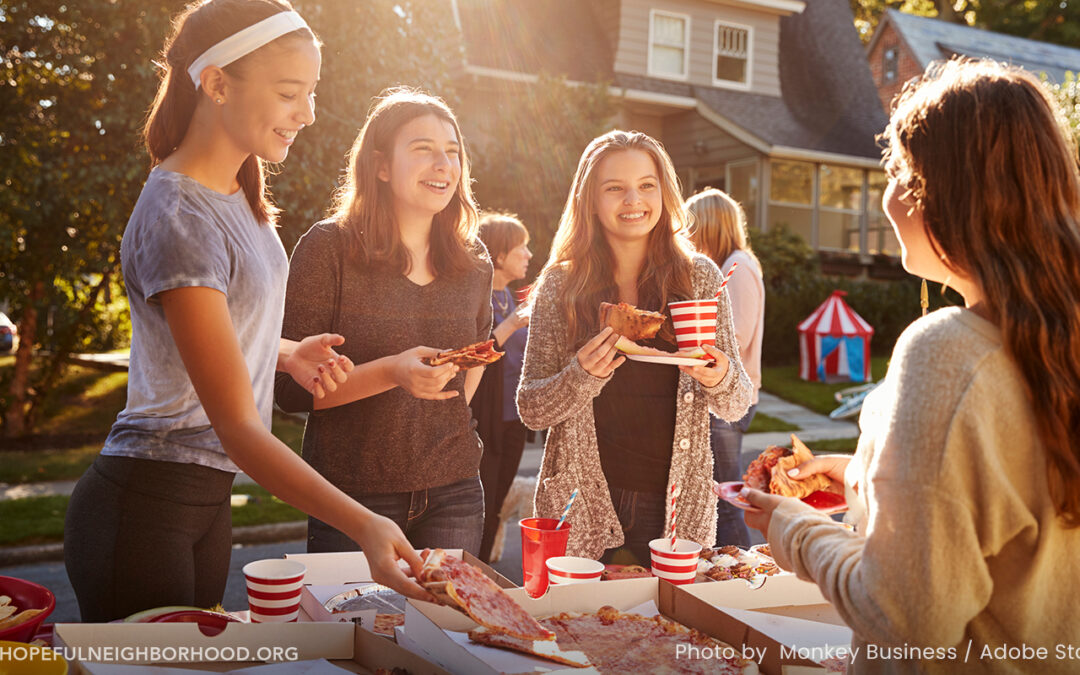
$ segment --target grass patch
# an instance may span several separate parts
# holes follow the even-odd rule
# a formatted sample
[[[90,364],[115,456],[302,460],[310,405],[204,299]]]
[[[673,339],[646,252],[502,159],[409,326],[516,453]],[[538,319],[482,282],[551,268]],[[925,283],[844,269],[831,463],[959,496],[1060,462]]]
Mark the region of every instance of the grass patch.
[[[748,429],[747,433],[778,432],[796,431],[801,428],[796,425],[791,424],[780,419],[758,411],[754,416]]]
[[[842,439],[828,439],[809,442],[808,445],[815,454],[853,454],[857,446],[858,438],[846,438]]]
[[[64,519],[69,500],[69,496],[42,496],[12,500],[0,501],[0,546],[25,545],[59,542],[63,540]],[[274,497],[264,489],[255,485],[242,485],[233,487],[233,494],[249,494],[255,498],[246,504],[232,509],[234,527],[306,520],[305,514]]]
[[[73,480],[79,478],[99,453],[102,447],[100,443],[93,443],[78,448],[58,450],[11,451],[0,454],[0,483],[20,484],[32,482],[62,480]]]
[[[834,395],[836,391],[855,386],[857,383],[845,382],[831,383],[809,382],[799,379],[799,365],[766,367],[762,368],[762,389],[790,402],[801,405],[821,414],[826,415],[838,406]],[[873,380],[877,381],[884,377],[887,368],[888,356],[871,357],[871,375]]]
[[[41,421],[35,430],[39,434],[107,433],[126,402],[126,391],[128,376],[126,372],[113,372],[72,365],[58,384],[55,392],[47,400],[40,416]]]

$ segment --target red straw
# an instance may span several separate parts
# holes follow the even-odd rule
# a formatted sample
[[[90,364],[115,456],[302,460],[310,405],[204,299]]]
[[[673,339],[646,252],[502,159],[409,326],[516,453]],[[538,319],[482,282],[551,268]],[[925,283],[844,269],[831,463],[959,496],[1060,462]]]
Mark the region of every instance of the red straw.
[[[732,276],[736,269],[738,264],[737,262],[733,262],[731,267],[722,282],[716,295],[718,298],[724,287],[728,282]]]
[[[675,552],[676,548],[676,520],[677,510],[676,506],[677,484],[673,484],[671,491],[671,499],[672,511],[671,520],[672,524],[671,543],[671,552]]]

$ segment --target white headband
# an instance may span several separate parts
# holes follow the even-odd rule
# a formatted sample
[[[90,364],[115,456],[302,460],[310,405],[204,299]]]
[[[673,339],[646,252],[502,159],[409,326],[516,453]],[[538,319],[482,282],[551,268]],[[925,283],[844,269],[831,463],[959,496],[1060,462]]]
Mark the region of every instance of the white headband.
[[[197,91],[201,85],[200,77],[203,70],[210,66],[224,67],[281,36],[299,29],[307,28],[307,24],[296,11],[288,11],[275,14],[244,29],[224,39],[208,49],[195,59],[187,71]]]

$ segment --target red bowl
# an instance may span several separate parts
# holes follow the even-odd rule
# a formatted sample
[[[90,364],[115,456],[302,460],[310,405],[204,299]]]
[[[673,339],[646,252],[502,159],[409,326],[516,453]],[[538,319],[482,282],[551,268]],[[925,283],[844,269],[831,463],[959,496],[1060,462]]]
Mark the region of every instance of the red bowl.
[[[39,627],[46,618],[55,609],[55,595],[45,587],[30,581],[12,577],[0,576],[0,596],[9,596],[17,609],[16,614],[28,609],[41,609],[45,610],[31,619],[0,631],[0,640],[5,640],[19,642],[27,642],[32,640]]]
[[[181,622],[196,623],[203,634],[210,637],[220,634],[230,622],[239,622],[239,619],[221,613],[198,610],[182,610],[159,615],[148,620],[148,623],[177,623]]]

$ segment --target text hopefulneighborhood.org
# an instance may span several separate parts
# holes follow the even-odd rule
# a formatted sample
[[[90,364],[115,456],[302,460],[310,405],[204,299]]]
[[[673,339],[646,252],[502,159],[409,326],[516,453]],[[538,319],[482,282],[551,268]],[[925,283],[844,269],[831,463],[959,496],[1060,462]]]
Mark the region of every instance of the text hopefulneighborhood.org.
[[[69,646],[53,648],[31,645],[18,646],[0,646],[0,663],[34,659],[39,660],[57,660],[63,658],[69,661],[119,663],[228,662],[260,661],[267,662],[296,661],[300,657],[297,647],[267,646],[255,648],[242,647],[141,646],[135,647],[97,646]]]

